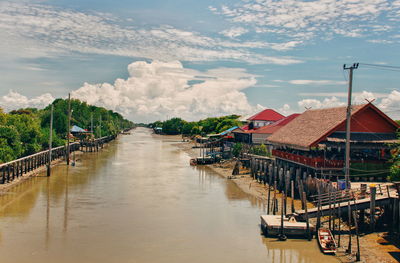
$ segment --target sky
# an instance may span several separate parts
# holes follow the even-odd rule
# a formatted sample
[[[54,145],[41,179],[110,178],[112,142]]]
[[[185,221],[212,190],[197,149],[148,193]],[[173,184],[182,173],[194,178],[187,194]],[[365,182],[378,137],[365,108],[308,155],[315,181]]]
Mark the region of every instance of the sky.
[[[30,0],[0,1],[0,107],[7,111],[23,107],[44,107],[58,97],[66,98],[70,92],[72,97],[119,112],[134,122],[150,122],[179,116],[190,121],[207,117],[234,114],[249,116],[265,108],[272,108],[286,115],[311,108],[346,106],[349,72],[342,67],[360,63],[354,71],[352,103],[363,103],[370,100],[393,119],[400,119],[400,0],[188,0]]]

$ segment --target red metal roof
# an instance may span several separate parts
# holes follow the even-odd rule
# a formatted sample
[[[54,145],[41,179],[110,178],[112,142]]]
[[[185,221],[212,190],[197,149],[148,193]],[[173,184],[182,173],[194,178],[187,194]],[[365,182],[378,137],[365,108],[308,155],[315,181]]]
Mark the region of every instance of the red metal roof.
[[[315,146],[336,130],[341,130],[346,120],[346,107],[339,107],[335,108],[331,108],[312,110],[308,110],[280,129],[268,137],[268,141],[277,144],[287,145],[294,148],[306,149]],[[380,132],[380,125],[375,125],[382,121],[395,132],[399,125],[391,119],[371,103],[362,105],[356,105],[352,106],[352,120],[351,131],[353,132],[358,131],[358,126],[367,127],[370,132]],[[370,111],[376,113],[374,123],[367,123],[371,121],[364,117],[367,115],[371,115]]]
[[[300,115],[296,113],[288,116],[269,125],[265,126],[253,131],[253,133],[264,134],[272,134],[281,128],[286,125]]]
[[[272,109],[266,109],[254,115],[247,119],[247,120],[252,121],[258,120],[263,121],[277,121],[282,119],[286,117],[284,116]]]

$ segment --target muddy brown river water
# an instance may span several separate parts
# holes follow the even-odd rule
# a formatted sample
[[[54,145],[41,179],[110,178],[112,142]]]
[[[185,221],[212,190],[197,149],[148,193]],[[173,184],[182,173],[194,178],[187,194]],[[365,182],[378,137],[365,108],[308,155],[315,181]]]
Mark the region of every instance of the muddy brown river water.
[[[53,168],[51,177],[40,176],[27,180],[13,188],[6,194],[0,196],[0,263],[72,262],[76,263],[129,262],[193,262],[324,262],[336,262],[335,257],[322,255],[315,241],[293,240],[282,242],[260,236],[259,217],[266,207],[256,199],[243,193],[234,183],[221,177],[204,167],[189,167],[189,156],[174,145],[178,142],[168,137],[154,137],[148,129],[138,128],[130,135],[122,136],[100,152],[81,155],[75,167],[60,165]]]

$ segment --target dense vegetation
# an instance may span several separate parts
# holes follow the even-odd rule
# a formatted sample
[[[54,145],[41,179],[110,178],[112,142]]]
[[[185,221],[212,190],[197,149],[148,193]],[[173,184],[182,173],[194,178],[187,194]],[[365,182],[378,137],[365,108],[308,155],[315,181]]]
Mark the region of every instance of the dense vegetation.
[[[50,117],[50,111],[51,107],[50,105],[40,110],[33,108],[22,109],[5,113],[0,108],[0,162],[5,162],[35,153],[48,148]],[[90,131],[91,127],[91,116],[93,116],[93,128],[95,137],[110,135],[118,133],[122,129],[132,127],[133,123],[125,119],[119,114],[101,107],[92,106],[78,100],[74,99],[71,102],[72,115],[71,113],[71,126],[76,125],[82,128]],[[68,119],[68,100],[56,99],[52,104],[54,105],[53,138],[53,147],[60,146],[66,144]]]
[[[179,118],[174,118],[167,120],[163,122],[159,121],[154,122],[149,125],[152,128],[162,128],[162,132],[169,135],[183,134],[186,135],[201,135],[214,134],[219,133],[228,129],[235,126],[240,126],[243,124],[237,119],[241,116],[235,115],[230,115],[228,116],[207,118],[196,122],[188,122]]]

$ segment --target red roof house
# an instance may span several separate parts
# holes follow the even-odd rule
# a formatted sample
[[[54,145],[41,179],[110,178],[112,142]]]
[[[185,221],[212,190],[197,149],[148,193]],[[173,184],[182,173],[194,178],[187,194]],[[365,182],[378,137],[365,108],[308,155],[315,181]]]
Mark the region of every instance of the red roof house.
[[[258,129],[252,131],[252,140],[253,144],[260,144],[264,143],[265,144],[268,137],[281,128],[289,123],[301,114],[292,114],[271,124],[265,126]]]
[[[342,171],[344,164],[345,143],[346,135],[346,107],[337,107],[324,109],[308,110],[268,137],[268,141],[274,145],[273,155],[277,158],[281,160],[306,166],[309,168],[322,169],[328,169],[333,168]],[[371,103],[352,106],[351,123],[351,134],[350,138],[351,150],[351,165],[360,164],[365,165],[369,163],[384,165],[390,157],[389,151],[390,147],[389,143],[394,143],[398,142],[396,132],[399,128],[399,125]]]
[[[250,123],[250,127],[253,128],[259,128],[275,122],[284,118],[286,117],[284,116],[272,109],[266,109],[254,115],[247,119]]]

